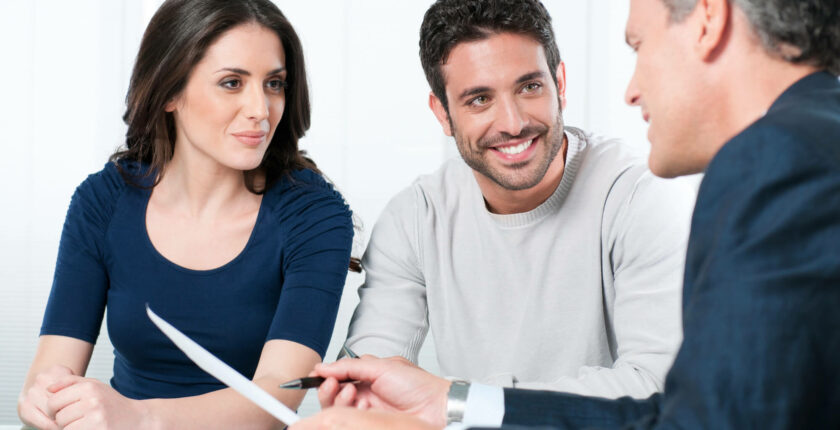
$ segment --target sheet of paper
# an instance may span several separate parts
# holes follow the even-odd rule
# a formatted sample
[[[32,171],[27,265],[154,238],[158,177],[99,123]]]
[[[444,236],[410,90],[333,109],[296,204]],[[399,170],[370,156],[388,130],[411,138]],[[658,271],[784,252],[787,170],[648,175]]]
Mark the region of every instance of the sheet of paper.
[[[152,322],[180,349],[201,368],[225,384],[238,392],[287,425],[291,425],[300,419],[297,414],[258,386],[212,354],[157,315],[146,305],[147,313]]]

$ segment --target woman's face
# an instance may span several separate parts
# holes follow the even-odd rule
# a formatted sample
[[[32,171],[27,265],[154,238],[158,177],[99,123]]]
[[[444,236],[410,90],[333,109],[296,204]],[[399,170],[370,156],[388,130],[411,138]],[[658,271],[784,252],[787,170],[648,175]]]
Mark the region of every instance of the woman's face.
[[[175,157],[210,160],[223,167],[239,170],[250,170],[259,166],[284,111],[286,77],[285,54],[279,37],[270,30],[257,24],[245,24],[230,29],[209,47],[203,59],[194,67],[183,91],[167,105],[166,110],[174,115],[176,127]]]

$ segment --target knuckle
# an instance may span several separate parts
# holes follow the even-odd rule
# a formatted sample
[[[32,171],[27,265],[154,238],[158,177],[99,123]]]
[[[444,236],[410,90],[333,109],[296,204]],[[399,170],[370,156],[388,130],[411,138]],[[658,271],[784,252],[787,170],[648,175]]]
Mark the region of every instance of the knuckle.
[[[43,373],[40,373],[36,375],[35,380],[36,384],[41,385],[42,385],[46,384],[49,378],[48,378],[47,374]]]
[[[30,386],[26,391],[26,400],[30,400],[38,395],[39,391],[35,386]]]

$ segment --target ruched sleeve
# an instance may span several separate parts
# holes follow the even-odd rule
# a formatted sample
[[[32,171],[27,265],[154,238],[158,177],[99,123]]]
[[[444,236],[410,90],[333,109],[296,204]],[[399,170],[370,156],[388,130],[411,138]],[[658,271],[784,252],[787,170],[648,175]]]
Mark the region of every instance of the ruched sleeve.
[[[315,350],[323,358],[333,331],[340,300],[348,270],[353,237],[353,225],[351,211],[340,194],[313,171],[301,171],[295,173],[295,180],[284,186],[282,194],[274,208],[274,215],[279,223],[284,239],[281,246],[282,285],[278,305],[267,339],[283,339],[296,342]]]
[[[71,200],[61,235],[53,283],[41,329],[40,335],[62,335],[96,343],[105,309],[109,281],[105,262],[107,255],[105,240],[113,209],[125,185],[115,165],[108,163],[102,171],[91,175],[77,188]]]

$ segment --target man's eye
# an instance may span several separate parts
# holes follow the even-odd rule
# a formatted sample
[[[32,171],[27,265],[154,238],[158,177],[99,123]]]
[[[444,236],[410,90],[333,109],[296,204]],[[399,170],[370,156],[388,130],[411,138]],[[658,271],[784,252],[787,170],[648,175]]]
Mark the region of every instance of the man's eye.
[[[532,93],[537,91],[542,87],[541,84],[537,83],[529,83],[523,87],[523,92],[530,93]]]
[[[489,98],[485,96],[478,96],[470,100],[469,104],[475,106],[482,106],[488,103],[489,102]]]
[[[241,81],[238,79],[229,79],[222,82],[221,82],[220,86],[227,89],[237,89],[241,87]]]

